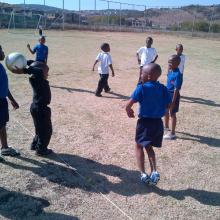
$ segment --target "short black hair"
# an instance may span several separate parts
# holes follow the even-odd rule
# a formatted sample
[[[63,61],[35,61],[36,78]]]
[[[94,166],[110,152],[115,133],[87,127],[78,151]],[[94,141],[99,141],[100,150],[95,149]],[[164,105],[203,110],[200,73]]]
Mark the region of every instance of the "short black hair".
[[[146,40],[147,42],[148,38],[151,42],[153,42],[153,38],[151,37],[147,37]]]
[[[108,43],[103,43],[100,48],[101,48],[102,51],[107,52],[107,51],[110,46]]]
[[[182,48],[183,50],[183,45],[182,44],[178,44],[177,43],[176,48]]]
[[[43,40],[44,39],[45,41],[46,37],[43,35],[39,37],[39,40]]]

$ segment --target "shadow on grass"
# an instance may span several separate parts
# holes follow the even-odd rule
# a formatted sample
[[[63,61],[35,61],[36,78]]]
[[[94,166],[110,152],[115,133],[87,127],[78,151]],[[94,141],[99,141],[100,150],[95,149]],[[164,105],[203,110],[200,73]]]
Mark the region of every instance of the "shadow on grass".
[[[56,219],[69,220],[78,220],[78,218],[62,214],[45,212],[43,209],[49,206],[51,204],[45,199],[44,199],[28,195],[23,194],[23,193],[12,191],[10,191],[1,187],[0,188],[0,215],[5,217],[6,218],[14,220],[31,219],[45,219],[52,220]]]
[[[89,93],[95,95],[95,92],[93,91],[88,90],[84,89],[81,89],[71,88],[59,86],[52,85],[49,87],[53,88],[62,89],[67,91],[71,93],[76,92],[85,93]],[[112,95],[114,96],[107,96],[103,95],[102,98],[118,99],[129,99],[129,96],[126,96],[112,91],[107,93]]]
[[[213,206],[220,206],[220,193],[218,192],[210,192],[203,190],[192,189],[190,188],[183,190],[164,190],[157,187],[152,187],[151,190],[151,192],[153,192],[163,197],[165,197],[169,196],[174,198],[178,200],[183,200],[187,197],[191,197],[200,202],[201,204]]]
[[[193,103],[206,105],[216,107],[220,107],[220,104],[213,102],[215,101],[199,98],[193,97],[181,96],[181,100],[182,102]]]
[[[178,137],[179,139],[186,140],[196,141],[203,144],[206,144],[212,147],[220,147],[220,139],[216,138],[209,137],[197,135],[189,134],[191,133],[181,132],[176,132],[185,136],[181,137]]]
[[[171,190],[163,190],[156,187],[151,187],[140,183],[139,176],[139,172],[122,168],[114,165],[102,164],[93,160],[87,159],[79,156],[67,154],[54,154],[49,157],[48,160],[59,162],[59,164],[51,162],[47,160],[39,161],[24,157],[19,158],[35,166],[24,166],[5,161],[4,163],[16,169],[22,169],[31,171],[41,177],[47,178],[47,180],[62,186],[70,188],[79,188],[85,191],[106,194],[113,192],[125,196],[133,196],[137,194],[142,194],[155,193],[161,196],[170,196],[176,199],[181,200],[185,199],[185,197],[190,196],[203,204],[214,206],[220,205],[220,193],[216,192],[210,192],[202,190],[190,189],[173,191]],[[107,176],[111,176],[111,181],[106,177]],[[35,183],[36,182],[32,182],[33,188]],[[68,167],[64,164],[69,164],[69,167]]]

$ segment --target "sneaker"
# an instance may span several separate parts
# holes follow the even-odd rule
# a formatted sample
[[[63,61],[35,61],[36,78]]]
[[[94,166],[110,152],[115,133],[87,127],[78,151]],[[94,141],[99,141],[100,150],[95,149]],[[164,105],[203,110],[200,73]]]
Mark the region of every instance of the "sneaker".
[[[171,131],[169,127],[164,127],[164,131],[166,132]]]
[[[160,180],[160,176],[158,172],[157,171],[153,171],[155,172],[152,172],[150,176],[150,180],[149,185],[157,185],[158,181]]]
[[[43,150],[36,150],[36,155],[41,156],[46,156],[53,153],[54,152],[50,149],[47,149]]]
[[[142,173],[144,174],[141,174],[141,182],[146,183],[144,184],[149,184],[150,180],[150,178],[146,173]]]
[[[95,94],[95,96],[99,97],[103,97],[102,96],[101,94]]]
[[[174,134],[169,133],[169,134],[164,135],[163,138],[165,140],[175,140],[176,139],[176,135]]]
[[[12,147],[7,147],[9,148],[2,148],[1,151],[1,155],[6,156],[10,156],[14,157],[15,156],[19,156],[20,154],[20,152],[16,149]]]
[[[107,93],[111,91],[111,88],[107,89],[109,90],[105,90],[105,93]]]
[[[0,156],[0,162],[4,162],[5,161],[3,157]]]

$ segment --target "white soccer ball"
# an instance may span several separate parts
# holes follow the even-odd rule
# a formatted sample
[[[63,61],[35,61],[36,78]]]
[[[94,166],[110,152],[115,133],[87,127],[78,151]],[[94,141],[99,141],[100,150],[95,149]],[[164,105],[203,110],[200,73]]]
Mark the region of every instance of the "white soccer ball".
[[[6,57],[5,62],[5,63],[8,69],[12,71],[15,70],[17,69],[15,68],[21,69],[25,68],[27,64],[27,60],[26,59],[21,53],[15,52],[10,54]]]

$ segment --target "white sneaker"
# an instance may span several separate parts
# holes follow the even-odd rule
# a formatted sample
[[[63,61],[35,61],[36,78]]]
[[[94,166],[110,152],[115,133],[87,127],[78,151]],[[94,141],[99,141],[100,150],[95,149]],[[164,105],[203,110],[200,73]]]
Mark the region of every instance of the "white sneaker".
[[[141,175],[141,181],[146,184],[150,184],[149,183],[151,180],[149,176],[145,173],[144,173],[142,174]]]
[[[171,131],[169,127],[164,127],[164,131],[166,132]]]
[[[163,136],[164,141],[165,140],[175,140],[176,139],[176,135],[174,134],[169,133]]]

